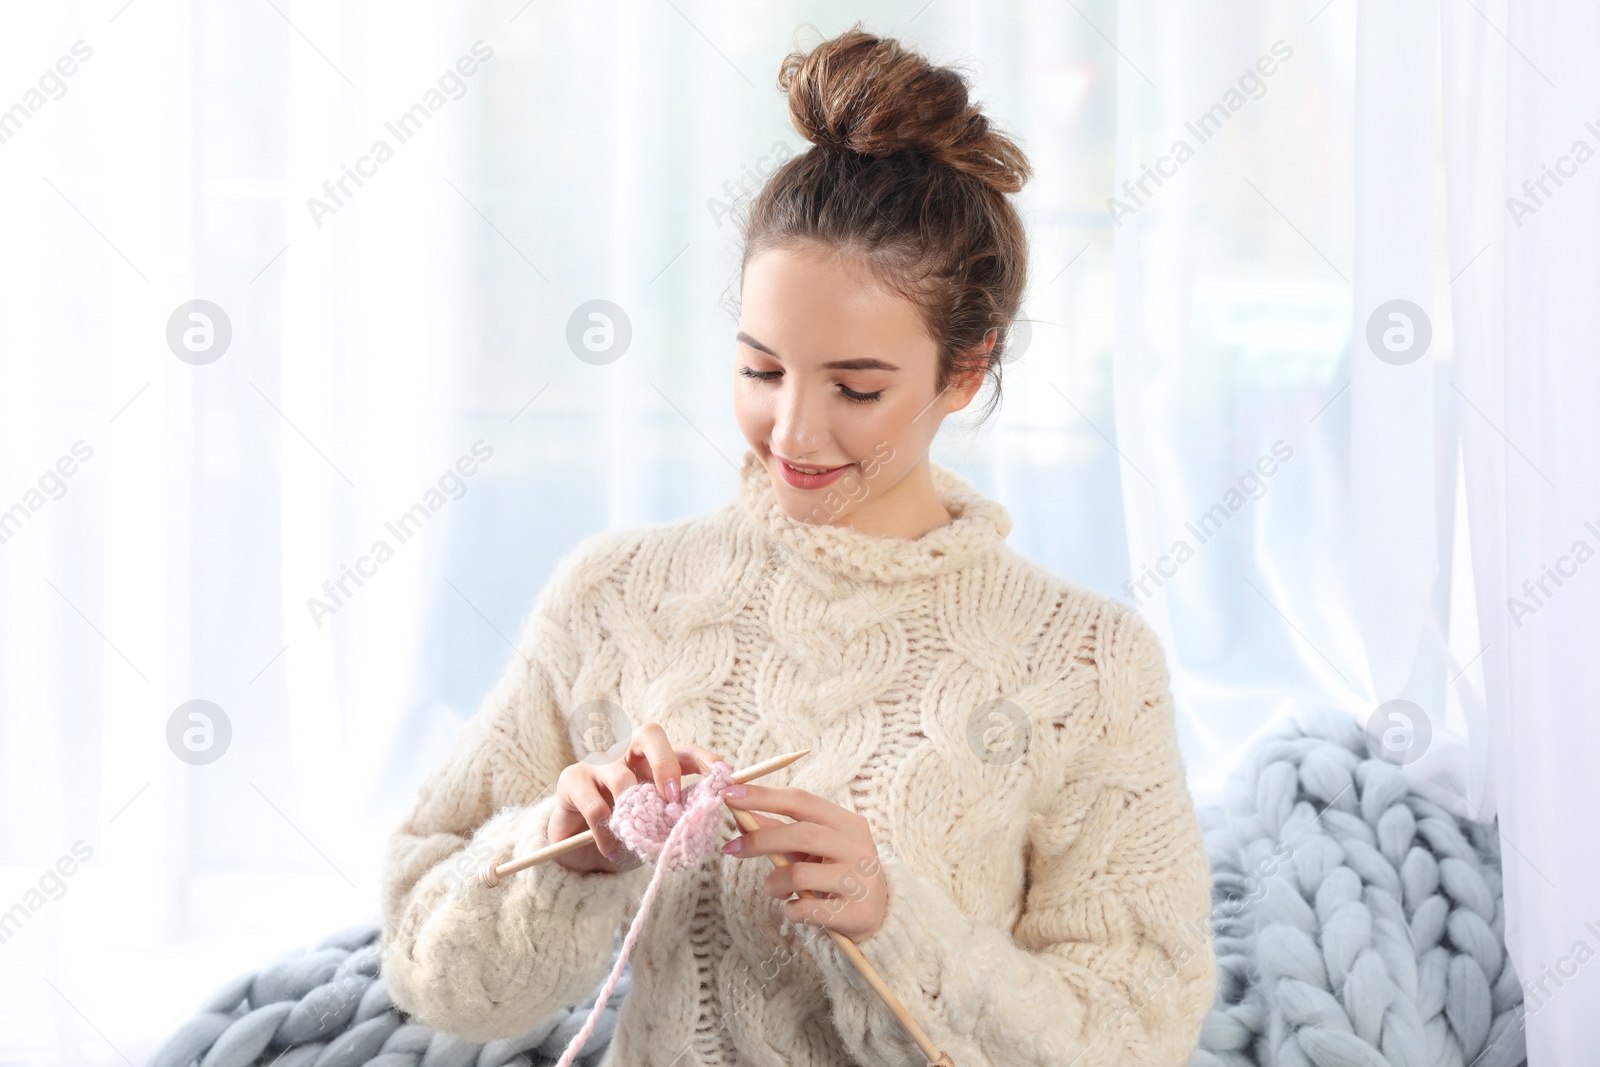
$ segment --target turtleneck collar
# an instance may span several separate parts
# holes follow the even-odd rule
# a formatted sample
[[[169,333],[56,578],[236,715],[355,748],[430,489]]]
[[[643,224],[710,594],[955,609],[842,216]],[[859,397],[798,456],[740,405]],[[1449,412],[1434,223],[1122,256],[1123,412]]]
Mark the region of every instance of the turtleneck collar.
[[[1013,526],[1008,511],[952,472],[930,461],[930,471],[935,490],[954,520],[913,539],[877,536],[838,525],[807,523],[790,517],[778,503],[768,470],[753,449],[746,449],[740,466],[739,499],[745,514],[758,530],[811,564],[854,581],[898,582],[927,578],[958,568],[1000,545]]]

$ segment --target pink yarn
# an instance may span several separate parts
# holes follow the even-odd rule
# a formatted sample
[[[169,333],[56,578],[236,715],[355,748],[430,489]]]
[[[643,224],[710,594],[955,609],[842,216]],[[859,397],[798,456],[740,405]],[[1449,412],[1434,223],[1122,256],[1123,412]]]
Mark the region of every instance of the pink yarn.
[[[732,767],[718,759],[698,782],[688,788],[680,802],[663,801],[653,782],[640,782],[619,794],[608,825],[629,849],[656,867],[609,977],[600,992],[586,1022],[559,1059],[556,1067],[569,1067],[590,1036],[619,978],[666,870],[685,871],[698,866],[716,846],[722,800],[720,791],[731,784]]]

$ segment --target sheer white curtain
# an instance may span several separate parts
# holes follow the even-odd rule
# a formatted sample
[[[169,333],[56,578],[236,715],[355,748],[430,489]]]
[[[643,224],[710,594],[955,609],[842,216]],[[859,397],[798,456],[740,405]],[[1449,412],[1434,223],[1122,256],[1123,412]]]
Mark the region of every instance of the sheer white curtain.
[[[6,109],[0,175],[6,196],[0,256],[0,467],[6,518],[0,550],[0,872],[0,1059],[42,1063],[139,1062],[220,980],[374,912],[384,837],[420,766],[445,749],[463,713],[436,696],[461,645],[476,644],[487,662],[506,653],[480,609],[510,634],[552,552],[530,551],[528,579],[501,594],[502,574],[473,567],[452,531],[459,522],[494,527],[517,460],[511,436],[531,427],[469,397],[472,335],[463,326],[468,219],[483,225],[449,183],[468,187],[495,54],[466,77],[455,64],[510,16],[427,5],[259,5],[231,8],[140,3],[9,10],[0,15]],[[217,307],[192,320],[179,306],[200,298]],[[467,477],[478,440],[495,450]],[[394,149],[381,164],[368,158],[379,139]]]
[[[1583,1062],[1600,1044],[1600,975],[1588,963],[1600,945],[1600,834],[1595,830],[1595,757],[1600,748],[1592,654],[1600,639],[1600,590],[1590,565],[1600,547],[1600,366],[1594,358],[1600,339],[1594,295],[1600,291],[1600,196],[1588,172],[1600,147],[1600,76],[1592,59],[1600,39],[1600,13],[1587,4],[1490,5],[1481,19],[1471,8],[1443,6],[1445,121],[1456,325],[1462,354],[1456,384],[1490,727],[1490,760],[1506,857],[1507,940],[1527,991],[1529,1063]]]
[[[0,1060],[136,1063],[224,979],[345,924],[374,918],[384,838],[511,656],[509,644],[557,560],[587,533],[699,514],[728,500],[742,443],[730,410],[738,246],[728,210],[802,144],[772,79],[802,22],[832,35],[857,20],[970,72],[989,114],[1024,143],[1038,175],[1018,200],[1033,242],[1026,331],[994,421],[950,420],[933,455],[1011,508],[1018,551],[1146,613],[1168,646],[1191,788],[1211,804],[1242,746],[1275,716],[1322,703],[1386,725],[1385,704],[1405,699],[1425,717],[1432,740],[1408,770],[1430,795],[1470,817],[1500,816],[1507,845],[1508,934],[1520,974],[1557,973],[1529,1035],[1546,1063],[1576,1059],[1596,978],[1566,972],[1596,854],[1575,822],[1595,741],[1580,674],[1596,618],[1587,568],[1560,562],[1599,520],[1593,473],[1592,199],[1583,166],[1517,227],[1503,201],[1588,131],[1593,27],[1561,6],[1312,4],[1174,9],[1151,1],[935,3],[901,10],[815,1],[775,14],[735,4],[244,4],[113,3],[8,8],[0,25],[0,328]],[[1398,298],[1424,309],[1432,335],[1421,358],[1383,362],[1366,339],[1374,310]],[[629,342],[607,363],[568,341],[597,299]],[[193,299],[220,306],[231,334],[220,356],[183,347]],[[1519,627],[1505,600],[1563,567]]]
[[[1422,793],[1465,818],[1499,821],[1506,882],[1507,944],[1528,992],[1529,1063],[1579,1062],[1600,1044],[1600,978],[1581,965],[1596,953],[1593,761],[1600,744],[1586,655],[1600,633],[1600,593],[1583,566],[1600,548],[1595,302],[1600,276],[1593,250],[1600,203],[1584,168],[1600,146],[1593,55],[1600,17],[1574,5],[1351,4],[1203,12],[1131,0],[1118,5],[1117,185],[1130,207],[1116,231],[1116,423],[1134,599],[1169,647],[1196,795],[1204,801],[1244,733],[1314,702],[1346,708],[1392,753]],[[1293,458],[1261,467],[1263,487],[1228,498],[1243,473],[1280,443]]]
[[[1365,558],[1383,553],[1354,534],[1376,495],[1363,436],[1369,405],[1401,402],[1365,384],[1364,340],[1354,327],[1356,260],[1384,258],[1355,228],[1358,168],[1381,121],[1363,112],[1354,7],[1178,9],[1156,3],[1124,2],[1116,19],[1115,162],[1108,212],[1112,213],[1115,419],[1128,580],[1119,593],[1154,624],[1168,650],[1192,787],[1203,804],[1217,800],[1234,754],[1276,716],[1318,703],[1342,708],[1364,720],[1408,673],[1422,609],[1396,587],[1388,604],[1366,605]],[[1400,606],[1412,622],[1412,649],[1393,666],[1365,624]],[[1436,540],[1431,503],[1420,531],[1408,497],[1405,512],[1386,520],[1427,546]],[[1394,235],[1425,273],[1433,237]],[[1407,404],[1433,389],[1431,360],[1414,371]],[[1431,189],[1436,161],[1421,150],[1408,158]],[[1403,459],[1431,480],[1427,453]],[[1382,421],[1404,427],[1403,414]]]

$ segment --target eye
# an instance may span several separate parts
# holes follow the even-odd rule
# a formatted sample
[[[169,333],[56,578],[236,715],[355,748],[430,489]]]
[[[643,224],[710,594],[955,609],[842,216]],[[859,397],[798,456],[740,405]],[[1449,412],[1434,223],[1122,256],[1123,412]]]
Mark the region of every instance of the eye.
[[[850,401],[858,403],[867,403],[877,401],[883,396],[884,390],[880,390],[870,393],[859,393],[841,384],[839,387],[843,396]],[[782,371],[757,371],[747,366],[742,366],[739,371],[743,376],[762,381],[770,381],[780,376]]]

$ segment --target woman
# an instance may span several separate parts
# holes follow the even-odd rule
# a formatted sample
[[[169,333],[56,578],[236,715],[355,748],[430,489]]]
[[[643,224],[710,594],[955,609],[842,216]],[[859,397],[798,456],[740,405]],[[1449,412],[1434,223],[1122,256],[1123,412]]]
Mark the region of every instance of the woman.
[[[517,657],[392,839],[385,889],[386,974],[394,1003],[420,1021],[479,1041],[512,1037],[589,994],[606,973],[619,925],[631,920],[652,870],[623,851],[605,820],[622,789],[644,780],[676,800],[703,758],[742,767],[802,747],[811,754],[726,803],[766,814],[748,835],[723,811],[731,846],[693,872],[667,875],[631,957],[633,975],[606,1065],[900,1065],[926,1061],[822,928],[847,933],[937,1046],[961,1065],[1185,1065],[1215,991],[1207,866],[1177,743],[1161,646],[1139,616],[1020,557],[1007,546],[1008,512],[927,458],[939,424],[994,377],[1025,286],[1025,231],[1008,198],[1030,175],[1024,155],[970,104],[964,79],[889,41],[855,30],[785,60],[779,79],[797,127],[815,146],[776,171],[741,221],[745,245],[735,367],[737,421],[748,442],[735,501],[705,517],[589,537],[561,563],[525,627]],[[596,843],[486,888],[476,872],[588,829]],[[642,723],[620,756],[595,756],[589,729],[611,707]]]

